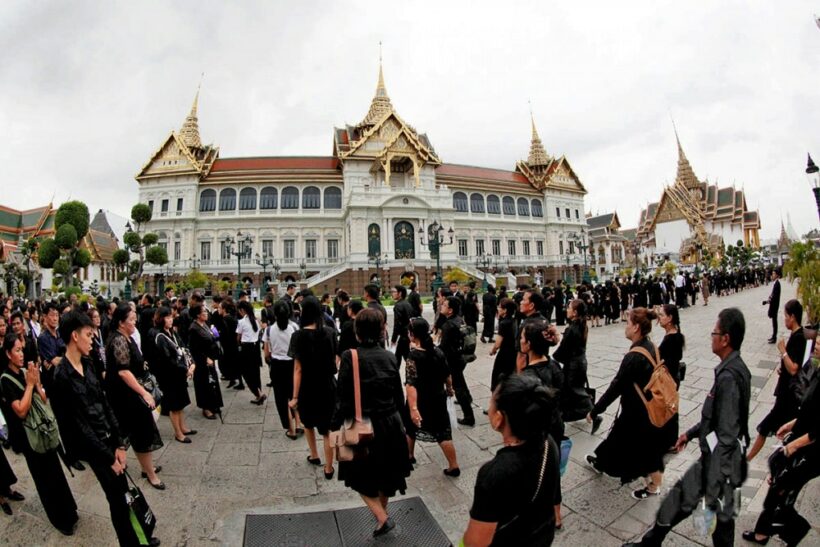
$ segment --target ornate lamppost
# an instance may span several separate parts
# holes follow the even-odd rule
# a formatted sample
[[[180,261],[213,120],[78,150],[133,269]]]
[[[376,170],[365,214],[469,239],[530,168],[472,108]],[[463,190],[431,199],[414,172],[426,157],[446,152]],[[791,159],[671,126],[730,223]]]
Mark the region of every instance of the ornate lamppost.
[[[307,276],[307,265],[306,263],[303,259],[302,261],[299,265],[299,269],[300,275],[302,280],[305,280]]]
[[[813,161],[810,155],[808,155],[808,160],[807,167],[805,171],[815,197],[818,214],[820,218],[820,169]]]
[[[388,255],[385,253],[383,258],[381,255],[370,256],[368,259],[368,263],[374,264],[376,271],[376,277],[373,282],[376,286],[381,287],[380,273],[381,266],[388,262]]]
[[[435,253],[436,261],[436,278],[432,284],[433,293],[444,285],[440,260],[440,251],[442,247],[452,244],[455,232],[452,227],[446,232],[449,237],[449,242],[445,242],[444,227],[436,221],[432,221],[434,222],[428,227],[427,242],[425,242],[424,227],[420,225],[420,245],[428,247],[432,257]]]
[[[132,288],[130,282],[130,262],[125,265],[125,285],[123,291],[123,296],[126,301],[130,301],[132,293]],[[129,233],[133,231],[129,220],[126,224],[126,233]]]
[[[243,258],[250,258],[252,250],[253,239],[249,233],[243,236],[242,232],[238,231],[235,238],[231,236],[227,236],[224,241],[227,249],[226,254],[237,257],[237,283],[234,292],[234,297],[237,301],[239,298],[241,279],[241,263]],[[237,249],[234,251],[234,243],[236,243]]]
[[[190,260],[191,265],[191,269],[196,270],[200,268],[201,264],[201,259],[198,259],[196,255],[193,255],[191,259]]]
[[[481,255],[476,257],[476,268],[483,271],[483,279],[482,288],[485,292],[488,288],[487,277],[487,270],[491,265],[493,260],[492,256],[482,253]]]
[[[255,256],[256,260],[255,259],[256,264],[262,267],[263,271],[262,286],[264,295],[268,292],[268,283],[266,277],[266,269],[274,264],[274,258],[268,256],[267,252],[264,252],[261,258],[258,252]]]
[[[589,283],[590,278],[587,266],[587,259],[586,250],[590,247],[587,243],[585,237],[585,232],[582,228],[580,235],[576,234],[575,236],[577,245],[583,256],[584,260],[584,269],[582,279],[584,283]]]

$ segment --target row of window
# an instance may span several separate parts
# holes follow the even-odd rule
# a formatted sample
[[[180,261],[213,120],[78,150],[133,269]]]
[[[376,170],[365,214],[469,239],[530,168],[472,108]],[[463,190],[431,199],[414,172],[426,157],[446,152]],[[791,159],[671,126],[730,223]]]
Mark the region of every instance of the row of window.
[[[457,239],[458,249],[458,255],[461,257],[467,257],[469,253],[468,248],[468,239]],[[518,256],[517,240],[507,240],[507,251],[509,256]],[[496,239],[491,240],[492,255],[501,256],[502,240]],[[479,239],[475,241],[475,253],[477,257],[485,254],[485,240]],[[531,240],[522,240],[523,255],[527,256],[531,256]],[[544,241],[539,240],[535,242],[536,256],[544,256]]]
[[[516,215],[528,217],[529,216],[539,218],[543,217],[543,205],[540,199],[528,200],[520,196],[517,200],[510,196],[499,197],[495,195],[486,196],[486,210],[484,195],[477,193],[472,193],[468,198],[465,192],[454,192],[453,197],[453,208],[458,212],[463,212],[482,213],[486,212],[490,214],[502,214],[512,216]],[[571,219],[570,208],[565,208],[565,215],[567,219]],[[556,207],[556,217],[561,219],[561,209]],[[575,219],[580,220],[580,210],[575,209]]]
[[[308,239],[304,240],[304,255],[298,258],[296,254],[296,239],[282,239],[283,247],[283,251],[282,258],[287,259],[303,258],[310,259],[314,259],[319,258],[317,250],[318,248],[318,240],[314,239]],[[326,242],[326,254],[325,258],[332,259],[339,259],[339,239],[328,239]],[[210,261],[212,258],[211,241],[200,241],[199,258],[203,261]],[[231,252],[231,246],[224,241],[220,241],[220,260],[227,261],[234,259],[234,256]],[[273,240],[262,240],[261,245],[262,256],[275,257]],[[178,260],[176,250],[175,246],[175,260]]]
[[[257,202],[259,210],[286,209],[300,209],[300,193],[297,187],[289,186],[282,189],[280,202],[277,188],[269,186],[263,188],[258,194],[256,189],[248,187],[242,189],[238,195],[239,210],[257,210]],[[342,194],[341,189],[334,187],[325,188],[323,197],[319,187],[309,186],[302,190],[301,197],[301,209],[310,209],[342,209]],[[231,187],[220,190],[217,200],[217,192],[213,189],[203,190],[200,195],[199,206],[199,212],[211,212],[217,210],[217,201],[219,211],[235,211],[237,207],[237,191]]]
[[[170,199],[162,199],[160,205],[160,211],[163,213],[168,213],[169,211]],[[183,198],[177,198],[176,203],[176,211],[180,213],[183,209]],[[154,212],[154,200],[148,200],[148,206],[152,213]]]

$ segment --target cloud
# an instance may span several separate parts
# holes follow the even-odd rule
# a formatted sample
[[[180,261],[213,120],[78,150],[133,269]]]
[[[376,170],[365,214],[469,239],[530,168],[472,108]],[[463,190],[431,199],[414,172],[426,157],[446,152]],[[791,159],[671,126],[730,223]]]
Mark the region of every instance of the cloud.
[[[0,153],[0,201],[13,207],[30,207],[71,197],[85,200],[92,210],[105,207],[125,216],[137,197],[136,172],[187,113],[203,72],[199,114],[203,141],[220,145],[222,156],[330,154],[333,126],[359,122],[375,90],[379,40],[382,44],[387,89],[400,116],[428,136],[444,161],[510,169],[529,151],[529,101],[547,151],[566,155],[588,188],[587,208],[595,212],[616,209],[625,225],[635,224],[640,206],[659,198],[663,186],[675,177],[677,153],[670,115],[675,119],[684,148],[698,177],[746,188],[749,207],[760,207],[766,238],[778,235],[780,215],[790,211],[794,226],[801,234],[817,224],[817,214],[803,172],[807,150],[820,156],[816,135],[820,118],[812,100],[819,83],[820,33],[813,22],[811,2],[594,2],[590,3],[457,1],[393,4],[365,1],[304,3],[270,2],[219,3],[188,1],[171,3],[9,2],[0,5],[0,44],[5,56],[0,68],[0,122],[5,138]]]

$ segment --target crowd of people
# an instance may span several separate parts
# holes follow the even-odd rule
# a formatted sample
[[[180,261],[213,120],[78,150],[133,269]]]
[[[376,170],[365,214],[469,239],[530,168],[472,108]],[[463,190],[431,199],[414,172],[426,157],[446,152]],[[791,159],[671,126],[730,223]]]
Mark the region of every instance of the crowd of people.
[[[396,527],[388,511],[389,498],[406,491],[418,442],[437,442],[446,460],[443,476],[454,480],[461,475],[453,430],[476,425],[475,406],[464,372],[477,351],[478,337],[493,359],[487,420],[504,445],[479,471],[463,545],[549,545],[561,527],[561,476],[568,459],[565,423],[588,421],[594,434],[602,424],[604,411],[619,399],[621,408],[605,439],[584,460],[595,471],[617,477],[625,484],[645,480],[631,495],[639,501],[662,494],[665,456],[698,438],[702,456],[664,498],[654,526],[642,539],[642,545],[660,545],[669,530],[695,509],[700,498],[715,512],[715,545],[733,544],[736,491],[746,478],[746,462],[760,452],[768,435],[792,436],[782,450],[786,458],[797,452],[806,463],[785,467],[772,485],[757,527],[742,537],[763,544],[775,533],[796,545],[809,528],[793,508],[797,492],[817,474],[818,374],[803,359],[802,307],[796,299],[785,303],[784,318],[791,337],[777,347],[783,353],[774,409],[759,425],[757,441],[750,447],[748,428],[750,374],[740,355],[746,320],[735,307],[721,310],[711,336],[712,351],[720,360],[699,424],[680,434],[676,390],[685,380],[685,347],[680,311],[697,300],[766,282],[756,270],[732,276],[650,278],[579,285],[574,292],[560,281],[538,289],[520,285],[513,294],[492,286],[481,296],[472,282],[439,288],[433,298],[433,322],[423,319],[424,306],[415,285],[392,287],[392,332],[378,285],[367,285],[360,300],[341,290],[318,297],[291,284],[280,299],[268,293],[258,310],[243,292],[236,301],[231,296],[214,296],[208,305],[200,292],[176,298],[172,290],[127,301],[3,301],[0,316],[0,408],[8,424],[10,449],[23,455],[49,521],[63,534],[72,535],[78,522],[77,506],[63,471],[91,467],[109,502],[112,524],[121,545],[140,545],[126,502],[126,449],[133,449],[144,480],[158,490],[166,489],[151,454],[163,445],[156,414],[169,416],[175,443],[194,444],[196,432],[185,423],[192,382],[195,403],[207,420],[221,419],[222,389],[249,390],[251,405],[266,405],[261,371],[267,363],[275,408],[284,434],[291,440],[305,439],[307,464],[321,467],[327,481],[335,477],[360,495],[375,520],[374,537],[390,533]],[[611,383],[597,396],[588,381],[586,351],[589,329],[600,325],[601,316],[610,324],[621,322],[630,345]],[[372,440],[353,449],[355,458],[340,457],[345,430],[361,414],[372,424]],[[25,498],[12,488],[17,478],[0,449],[0,508],[12,515],[10,502]],[[33,423],[53,426],[53,433],[33,436],[25,429]],[[650,337],[654,321],[665,331],[658,345]]]

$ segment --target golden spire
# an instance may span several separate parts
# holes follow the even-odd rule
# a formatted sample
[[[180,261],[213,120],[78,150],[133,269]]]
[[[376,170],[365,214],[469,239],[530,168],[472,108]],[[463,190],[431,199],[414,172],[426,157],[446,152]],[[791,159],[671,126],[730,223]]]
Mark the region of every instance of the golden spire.
[[[546,166],[550,163],[550,158],[545,149],[539,136],[534,122],[534,118],[531,110],[531,119],[532,129],[531,146],[527,163],[530,168]]]
[[[673,127],[677,144],[679,157],[675,183],[683,186],[688,189],[694,189],[699,187],[700,183],[695,175],[693,170],[683,150],[675,125],[673,120]]]
[[[197,91],[192,106],[191,110],[184,123],[179,133],[179,134],[182,141],[190,150],[202,148],[198,125],[197,111],[198,105],[198,98],[201,85],[201,81]]]
[[[384,81],[381,54],[381,42],[380,44],[380,56],[378,81],[375,95],[371,103],[368,113],[358,127],[367,126],[372,126],[376,124],[388,114],[394,110],[387,93]]]

